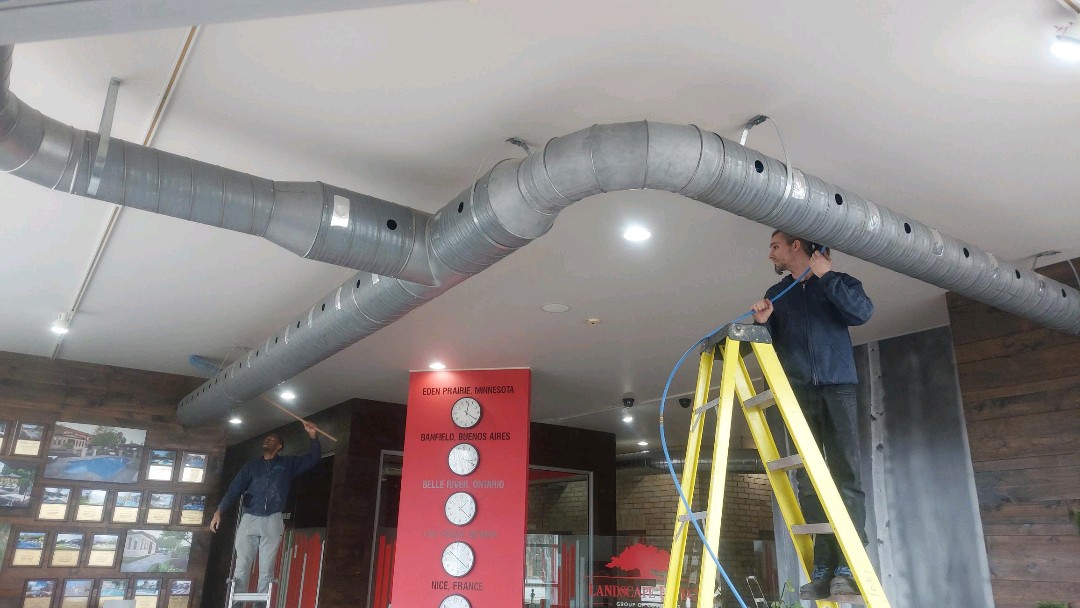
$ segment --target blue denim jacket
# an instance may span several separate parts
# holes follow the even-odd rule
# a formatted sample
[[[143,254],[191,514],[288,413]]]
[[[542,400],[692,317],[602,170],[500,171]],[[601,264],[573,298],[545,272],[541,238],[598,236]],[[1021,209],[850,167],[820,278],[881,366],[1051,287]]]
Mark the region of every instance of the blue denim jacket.
[[[809,279],[792,289],[774,305],[774,310],[768,322],[778,357],[792,386],[854,384],[858,382],[848,327],[867,323],[873,312],[873,304],[864,291],[861,282],[847,274],[830,271],[819,278],[811,274]],[[772,298],[793,282],[793,278],[789,275],[767,290],[766,297]]]
[[[293,478],[312,468],[321,459],[321,445],[317,439],[311,439],[308,453],[301,456],[276,456],[270,460],[259,458],[247,462],[233,480],[218,506],[218,510],[223,512],[231,507],[243,492],[244,496],[245,513],[262,516],[280,512],[284,509]]]

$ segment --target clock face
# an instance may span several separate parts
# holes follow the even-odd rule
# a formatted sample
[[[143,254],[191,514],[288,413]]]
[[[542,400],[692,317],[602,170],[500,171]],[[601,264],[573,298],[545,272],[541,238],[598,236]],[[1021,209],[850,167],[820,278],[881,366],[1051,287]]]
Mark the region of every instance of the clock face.
[[[473,567],[475,557],[471,546],[463,542],[453,542],[444,549],[442,556],[442,566],[449,576],[462,577],[469,573]]]
[[[449,453],[448,460],[449,468],[458,475],[463,476],[468,475],[475,471],[478,465],[479,456],[475,446],[465,443],[454,446]]]
[[[458,492],[451,495],[446,501],[444,510],[447,518],[450,522],[456,525],[461,526],[468,524],[473,520],[476,514],[476,501],[471,495],[465,492]]]
[[[465,597],[456,594],[447,597],[440,603],[439,608],[471,608],[471,604]]]
[[[459,428],[473,428],[480,420],[482,411],[479,403],[476,399],[469,397],[465,397],[460,399],[453,405],[451,413],[452,420]]]

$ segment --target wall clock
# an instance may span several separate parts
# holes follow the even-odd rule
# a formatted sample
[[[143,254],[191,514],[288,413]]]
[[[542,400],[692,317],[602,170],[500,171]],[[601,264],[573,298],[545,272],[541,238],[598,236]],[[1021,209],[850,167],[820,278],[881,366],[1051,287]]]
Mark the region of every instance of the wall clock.
[[[442,554],[442,565],[446,573],[455,577],[462,577],[468,574],[473,567],[475,558],[473,550],[469,544],[458,541],[450,544],[445,548]]]
[[[475,471],[478,465],[479,456],[477,449],[472,445],[467,443],[463,443],[454,446],[449,452],[448,461],[449,468],[456,474],[462,476],[468,475]]]
[[[456,525],[461,526],[468,524],[473,520],[476,514],[476,502],[473,496],[465,492],[456,492],[449,497],[445,504],[444,511],[447,518],[450,522]]]
[[[460,428],[471,428],[478,424],[480,420],[482,412],[482,408],[476,399],[469,397],[463,397],[455,402],[452,407],[451,414],[452,421]]]
[[[463,596],[457,594],[446,597],[440,604],[438,608],[471,608],[471,603]]]

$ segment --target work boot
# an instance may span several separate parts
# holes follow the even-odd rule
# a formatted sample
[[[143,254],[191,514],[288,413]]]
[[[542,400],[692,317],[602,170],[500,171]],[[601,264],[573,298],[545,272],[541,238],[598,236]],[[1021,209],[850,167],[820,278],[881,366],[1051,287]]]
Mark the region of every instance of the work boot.
[[[827,567],[823,565],[815,565],[810,582],[800,587],[799,594],[801,600],[816,600],[825,599],[830,596],[830,585]]]
[[[835,568],[834,575],[829,586],[831,595],[835,596],[840,595],[861,595],[848,565]]]

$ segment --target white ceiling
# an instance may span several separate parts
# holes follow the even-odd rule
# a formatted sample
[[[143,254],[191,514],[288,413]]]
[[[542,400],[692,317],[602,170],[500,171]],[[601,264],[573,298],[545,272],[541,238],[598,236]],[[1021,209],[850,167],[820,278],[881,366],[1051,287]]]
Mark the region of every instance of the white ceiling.
[[[1051,0],[964,3],[842,1],[749,3],[724,0],[547,0],[461,0],[203,26],[153,146],[273,179],[318,180],[434,212],[499,159],[524,153],[502,141],[516,135],[534,144],[593,124],[635,120],[693,123],[736,139],[745,120],[761,112],[780,121],[793,165],[1013,261],[1050,248],[1079,253],[1076,158],[1080,158],[1080,65],[1064,64],[1048,53],[1049,41],[1068,14]],[[776,279],[765,257],[770,229],[667,193],[631,192],[597,196],[567,209],[549,234],[398,322],[287,383],[298,393],[297,413],[308,414],[352,397],[405,402],[409,369],[423,369],[436,358],[455,368],[528,366],[534,370],[533,419],[616,432],[620,451],[634,451],[640,439],[656,445],[658,399],[673,363],[700,336],[739,314]],[[260,239],[125,209],[59,358],[192,375],[188,354],[223,358],[237,345],[254,347],[352,274],[348,269],[302,260]],[[71,306],[112,208],[104,203],[57,194],[3,174],[0,185],[0,350],[47,356],[53,351],[49,322]],[[187,28],[21,44],[15,50],[12,88],[24,101],[59,120],[96,131],[109,77],[123,78],[113,135],[140,142]],[[852,333],[858,343],[948,323],[942,290],[839,254],[836,266],[861,278],[877,307],[873,320]],[[238,440],[287,420],[265,405],[247,404]],[[780,157],[776,136],[765,125],[753,131],[748,144]],[[655,237],[641,245],[624,241],[620,232],[632,221],[647,225]],[[638,399],[636,423],[627,426],[614,408],[628,394]],[[681,444],[686,428],[669,415],[670,440]],[[690,390],[694,362],[672,391]],[[540,311],[550,301],[571,306],[563,315]]]

